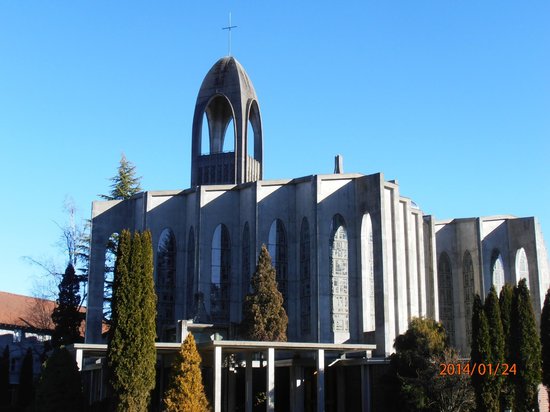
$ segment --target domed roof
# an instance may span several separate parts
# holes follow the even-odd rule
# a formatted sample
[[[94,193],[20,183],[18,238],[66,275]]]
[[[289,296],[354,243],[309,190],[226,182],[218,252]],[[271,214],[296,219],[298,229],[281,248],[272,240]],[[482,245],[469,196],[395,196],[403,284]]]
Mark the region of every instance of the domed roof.
[[[233,56],[227,56],[220,59],[214,64],[205,77],[201,85],[199,96],[205,92],[205,94],[218,93],[224,93],[224,91],[230,91],[240,90],[242,94],[257,100],[255,91],[251,81],[248,75],[241,64]]]

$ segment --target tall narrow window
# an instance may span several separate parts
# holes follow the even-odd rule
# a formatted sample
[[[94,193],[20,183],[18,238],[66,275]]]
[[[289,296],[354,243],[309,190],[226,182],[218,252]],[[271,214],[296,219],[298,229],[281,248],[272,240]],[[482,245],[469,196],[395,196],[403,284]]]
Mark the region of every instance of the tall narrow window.
[[[288,312],[288,305],[287,301],[288,293],[288,269],[287,246],[286,234],[284,225],[280,219],[275,219],[270,227],[268,243],[268,250],[271,256],[273,265],[276,270],[276,275],[278,287],[279,290],[283,296],[283,303],[284,307]]]
[[[229,322],[229,299],[231,250],[229,233],[225,225],[221,224],[216,227],[213,235],[212,244],[211,267],[211,280],[210,301],[211,317],[213,322],[224,323]]]
[[[516,258],[515,262],[516,270],[516,275],[518,282],[525,277],[527,283],[528,288],[530,284],[529,281],[529,270],[527,256],[524,248],[520,248],[516,253]]]
[[[466,334],[468,345],[471,341],[471,326],[473,306],[474,290],[474,270],[473,263],[470,252],[466,251],[463,258],[463,271],[464,293],[465,316],[465,320]]]
[[[499,250],[495,249],[492,253],[491,258],[491,272],[492,284],[495,288],[498,294],[505,283],[504,268],[503,260]]]
[[[186,292],[187,316],[189,320],[197,314],[194,308],[195,304],[194,294],[195,280],[195,243],[194,230],[192,226],[189,231],[188,237],[187,248],[187,255]]]
[[[161,234],[159,239],[157,251],[156,292],[157,290],[157,335],[163,341],[167,341],[167,336],[165,336],[165,328],[175,326],[175,289],[176,283],[175,279],[176,275],[176,246],[174,234],[170,229],[164,229]]]
[[[113,289],[114,273],[116,257],[119,239],[119,234],[115,232],[116,233],[111,234],[107,242],[105,250],[104,280],[103,303],[103,318],[109,323],[111,316],[112,293]]]
[[[454,312],[453,285],[451,265],[450,259],[446,253],[442,253],[439,258],[438,269],[439,304],[440,319],[446,330],[451,344],[455,343],[454,316]]]
[[[242,240],[242,297],[243,303],[246,296],[250,290],[250,232],[248,222],[246,222],[244,226]]]
[[[374,288],[374,265],[373,242],[372,222],[369,214],[365,214],[362,219],[361,234],[361,254],[362,276],[362,290],[363,312],[363,332],[371,332],[375,330],[375,311]]]
[[[343,218],[339,215],[335,215],[332,221],[332,225],[330,245],[331,292],[332,300],[331,304],[332,326],[332,331],[345,333],[349,332],[349,280],[348,241],[347,232]]]
[[[301,224],[300,237],[300,306],[301,332],[306,335],[311,333],[311,291],[310,258],[310,240],[309,225],[307,219],[304,217]]]

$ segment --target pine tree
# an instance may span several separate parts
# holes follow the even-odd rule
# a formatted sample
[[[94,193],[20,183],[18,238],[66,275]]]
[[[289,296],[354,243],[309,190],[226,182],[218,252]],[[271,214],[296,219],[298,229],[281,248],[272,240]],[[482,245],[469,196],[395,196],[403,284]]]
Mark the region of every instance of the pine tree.
[[[541,321],[540,325],[541,333],[542,361],[542,381],[544,385],[548,388],[550,388],[550,288],[549,288],[546,295],[542,312],[541,317]]]
[[[276,276],[276,272],[272,264],[272,261],[266,246],[262,245],[256,270],[251,280],[252,288],[252,293],[246,296],[243,311],[243,321],[242,328],[245,339],[260,341],[287,341],[286,331],[288,323],[288,318],[285,310],[283,306],[283,297],[277,287]]]
[[[82,410],[84,401],[81,377],[78,367],[72,355],[64,348],[56,349],[46,362],[41,374],[36,391],[36,406],[35,408],[37,412],[52,412],[65,411],[78,412]]]
[[[10,390],[9,392],[10,384],[9,380],[10,372],[10,356],[9,345],[6,345],[1,358],[0,359],[0,406],[9,405],[10,398]]]
[[[537,410],[538,406],[537,400],[538,388],[542,378],[541,369],[541,347],[536,324],[535,317],[529,292],[525,279],[522,279],[514,290],[510,331],[511,337],[511,350],[512,356],[516,369],[516,374],[514,378],[515,388],[515,406],[514,411],[521,412],[525,412],[533,410]]]
[[[200,368],[201,358],[197,350],[193,335],[189,333],[175,358],[167,390],[165,393],[163,401],[166,408],[165,412],[202,412],[210,410],[208,402],[204,390]]]
[[[123,200],[131,198],[135,194],[141,191],[140,183],[141,177],[136,177],[136,167],[132,162],[128,161],[123,153],[121,157],[120,163],[118,168],[117,175],[111,178],[111,192],[107,195],[98,195],[105,200]]]
[[[156,355],[154,346],[155,336],[156,298],[153,284],[152,251],[151,238],[149,233],[131,235],[129,231],[125,230],[121,232],[117,253],[113,290],[112,323],[109,336],[107,357],[110,370],[110,382],[114,391],[116,410],[132,412],[146,411],[151,391],[154,387]]]
[[[33,364],[33,356],[31,348],[28,348],[25,356],[22,363],[20,374],[19,384],[17,388],[17,405],[23,409],[32,404],[34,400],[34,387]]]
[[[74,343],[81,341],[80,330],[80,326],[83,319],[79,309],[81,300],[79,295],[80,283],[72,263],[69,263],[59,285],[59,293],[56,306],[52,314],[52,319],[55,325],[55,329],[52,336],[52,344],[57,347]]]
[[[491,354],[490,337],[488,321],[484,311],[480,296],[476,294],[473,305],[472,322],[472,337],[470,361],[470,367],[473,371],[471,381],[474,388],[476,400],[476,407],[479,412],[494,411],[494,401],[490,385],[485,376],[479,373],[478,365],[482,364],[486,365],[490,364]]]
[[[510,328],[511,322],[512,304],[514,292],[514,287],[507,282],[500,291],[499,302],[504,339],[504,359],[509,366],[513,364],[512,354],[510,348],[511,344],[511,339]],[[512,376],[510,375],[505,377],[502,385],[501,406],[505,409],[511,409],[514,402],[514,386]]]

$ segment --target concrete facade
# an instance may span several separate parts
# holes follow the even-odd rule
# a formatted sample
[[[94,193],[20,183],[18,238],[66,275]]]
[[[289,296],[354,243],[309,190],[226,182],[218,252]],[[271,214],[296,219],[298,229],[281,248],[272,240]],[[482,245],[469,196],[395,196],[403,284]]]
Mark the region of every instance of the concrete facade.
[[[442,306],[454,329],[453,342],[466,352],[468,347],[467,332],[469,292],[486,294],[492,282],[495,263],[499,274],[501,262],[505,282],[516,282],[522,269],[528,275],[537,314],[549,285],[548,260],[541,231],[534,218],[497,217],[438,221],[426,215],[409,199],[401,196],[397,182],[385,180],[381,173],[369,175],[342,173],[306,176],[290,180],[262,180],[263,138],[258,100],[251,81],[235,58],[227,57],[217,62],[206,76],[197,99],[192,132],[192,188],[179,191],[145,191],[125,201],[97,201],[92,205],[92,245],[90,267],[86,343],[101,343],[105,255],[109,236],[124,229],[151,231],[155,253],[155,280],[157,285],[169,285],[159,294],[166,325],[159,324],[159,335],[164,341],[162,330],[169,328],[180,318],[216,323],[226,338],[232,338],[234,328],[241,320],[242,304],[262,243],[270,249],[289,318],[288,335],[290,341],[299,342],[376,344],[375,356],[392,353],[395,336],[406,331],[409,320],[417,315],[440,319]],[[223,139],[232,119],[234,127],[234,152],[223,153]],[[210,153],[203,156],[201,129],[205,113],[209,125]],[[463,261],[467,251],[472,262],[465,285]],[[441,262],[450,273],[447,278],[441,276]],[[250,141],[254,144],[253,156],[248,154]]]

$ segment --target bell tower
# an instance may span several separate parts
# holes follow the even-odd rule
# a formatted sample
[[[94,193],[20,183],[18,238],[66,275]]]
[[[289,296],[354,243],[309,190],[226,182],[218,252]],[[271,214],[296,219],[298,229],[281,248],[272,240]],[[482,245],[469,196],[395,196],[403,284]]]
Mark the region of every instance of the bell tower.
[[[228,56],[217,61],[204,78],[196,102],[192,130],[192,155],[191,186],[221,184],[237,184],[261,180],[263,172],[262,162],[263,158],[263,144],[261,115],[255,90],[247,74],[241,65],[235,58]],[[225,152],[223,150],[226,135],[234,138],[234,150]],[[207,121],[208,147],[202,147],[203,139],[203,121]],[[228,133],[230,124],[234,128],[233,133]],[[247,146],[253,144],[253,150]]]

